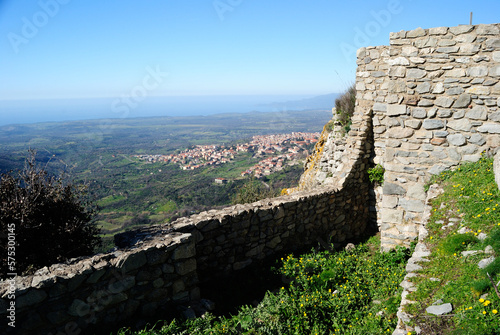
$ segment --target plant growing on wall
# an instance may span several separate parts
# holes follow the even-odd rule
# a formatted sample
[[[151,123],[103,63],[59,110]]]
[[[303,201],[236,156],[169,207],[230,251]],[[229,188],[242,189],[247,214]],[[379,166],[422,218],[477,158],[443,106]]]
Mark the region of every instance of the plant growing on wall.
[[[367,170],[370,182],[371,182],[377,185],[383,185],[385,169],[379,164],[376,165],[376,166]]]
[[[352,117],[354,113],[356,97],[356,89],[353,83],[340,97],[335,100],[335,104],[336,112],[338,116],[338,119],[342,126],[345,134],[349,132],[352,121]]]

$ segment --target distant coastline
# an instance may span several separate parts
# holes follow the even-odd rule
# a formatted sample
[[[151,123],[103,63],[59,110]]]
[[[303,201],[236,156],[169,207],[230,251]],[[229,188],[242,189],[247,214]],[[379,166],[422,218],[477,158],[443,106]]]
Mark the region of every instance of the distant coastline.
[[[117,105],[118,98],[61,99],[19,100],[6,100],[0,101],[0,109],[2,113],[0,120],[0,126],[12,124],[23,124],[43,122],[53,122],[111,118],[134,118],[141,117],[210,115],[224,113],[244,113],[253,111],[266,112],[274,112],[311,109],[328,109],[333,107],[336,94],[318,96],[294,95],[266,95],[228,96],[183,96],[161,97],[149,97],[136,105],[128,106],[123,103]]]

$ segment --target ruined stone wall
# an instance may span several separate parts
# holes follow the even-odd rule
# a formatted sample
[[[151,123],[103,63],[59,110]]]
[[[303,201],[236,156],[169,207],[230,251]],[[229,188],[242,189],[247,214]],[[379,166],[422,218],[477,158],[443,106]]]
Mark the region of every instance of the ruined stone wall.
[[[179,303],[199,298],[198,278],[196,270],[195,247],[194,242],[190,234],[173,233],[167,236],[159,236],[138,248],[97,255],[93,257],[74,260],[68,264],[57,264],[40,269],[32,276],[16,277],[14,281],[3,281],[0,285],[0,317],[4,320],[0,325],[0,334],[58,334],[105,333],[114,330],[113,326],[131,319],[167,313]],[[15,303],[16,328],[7,327],[5,320],[10,313],[12,300]],[[15,300],[8,298],[9,293],[15,293]]]
[[[350,158],[348,153],[344,154],[346,149],[348,136],[343,132],[343,128],[339,120],[335,107],[332,110],[333,115],[332,120],[325,125],[320,137],[316,144],[312,154],[308,157],[304,167],[304,171],[296,188],[287,190],[291,193],[298,190],[307,190],[326,185],[334,185],[345,165]]]
[[[72,261],[68,264],[56,264],[38,271],[35,275],[19,277],[13,282],[5,281],[0,282],[0,318],[6,319],[11,301],[15,302],[17,325],[14,333],[23,334],[91,333],[95,331],[102,333],[108,327],[116,327],[126,321],[161,313],[160,318],[168,318],[170,311],[179,304],[200,298],[199,283],[225,275],[244,268],[253,263],[278,253],[322,244],[328,248],[332,242],[340,244],[365,235],[369,219],[368,201],[369,193],[366,170],[371,150],[371,143],[368,139],[371,130],[369,113],[363,111],[354,115],[351,134],[346,144],[349,159],[345,160],[335,184],[244,205],[238,205],[219,210],[213,210],[177,220],[171,224],[158,225],[121,235],[118,241],[121,247],[118,251]],[[2,334],[14,330],[2,322],[0,328]],[[9,298],[10,293],[15,293],[15,301]]]
[[[418,227],[421,223],[425,197],[424,184],[429,181],[430,177],[465,161],[477,161],[483,151],[495,151],[500,145],[500,24],[470,26],[444,27],[406,31],[390,34],[390,46],[361,48],[358,52],[358,66],[356,82],[358,108],[373,110],[375,161],[386,168],[384,187],[378,201],[379,223],[382,234],[382,249],[389,249],[397,245],[408,245],[417,235]]]

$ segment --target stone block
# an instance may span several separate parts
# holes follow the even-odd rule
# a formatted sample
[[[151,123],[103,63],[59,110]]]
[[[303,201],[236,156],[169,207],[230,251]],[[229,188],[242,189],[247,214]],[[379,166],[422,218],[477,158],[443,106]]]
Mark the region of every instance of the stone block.
[[[454,102],[454,99],[450,97],[443,96],[439,96],[435,101],[435,105],[446,108],[451,107],[451,106]]]
[[[476,154],[474,155],[463,155],[462,161],[469,162],[477,162],[480,158],[481,160],[481,156],[480,154]]]
[[[450,27],[449,30],[453,35],[459,35],[467,33],[473,30],[474,28],[474,26],[470,25],[458,25],[460,26]]]
[[[425,109],[423,108],[413,108],[411,113],[413,117],[419,119],[423,119],[427,117],[427,113]]]
[[[493,77],[500,77],[500,66],[494,66],[489,69],[489,75]]]
[[[472,135],[471,136],[468,140],[469,143],[475,144],[481,146],[486,143],[486,141],[483,137],[482,135],[476,133]]]
[[[449,109],[439,109],[437,113],[437,116],[440,118],[448,118],[452,116],[452,111]]]
[[[434,28],[430,28],[429,31],[429,35],[445,35],[448,31],[448,27],[436,27]]]
[[[386,63],[390,66],[395,66],[400,65],[405,66],[410,65],[410,64],[409,60],[405,57],[395,57],[397,58],[393,58],[386,60]]]
[[[458,78],[465,77],[466,75],[466,73],[464,69],[460,68],[456,68],[451,70],[445,71],[444,75],[445,77],[454,78]]]
[[[406,32],[406,37],[409,38],[414,38],[419,37],[426,36],[426,30],[425,30],[420,27],[419,28],[409,31]]]
[[[387,107],[387,114],[388,116],[392,116],[405,115],[407,110],[407,109],[406,105],[388,104]]]
[[[491,48],[496,49],[500,48],[500,38],[490,38],[486,40],[485,45],[487,48]]]
[[[415,132],[413,129],[409,128],[395,127],[393,127],[386,131],[387,138],[398,139],[411,137],[414,133]]]
[[[422,83],[417,85],[416,89],[415,89],[417,93],[422,94],[424,93],[428,93],[430,91],[431,85],[429,82],[424,82]]]
[[[452,129],[456,131],[463,131],[468,132],[471,130],[472,126],[469,120],[464,119],[461,119],[457,120],[452,120],[447,122],[447,127]]]
[[[407,211],[414,212],[418,212],[420,213],[424,211],[424,206],[425,208],[424,202],[421,200],[408,200],[400,197],[399,201],[399,205]]]
[[[467,44],[461,45],[459,48],[459,52],[463,54],[469,55],[473,55],[478,53],[480,49],[480,45],[476,44],[468,43]]]
[[[248,260],[237,262],[236,261],[233,265],[233,270],[235,270],[237,271],[242,269],[246,267],[252,263],[252,259],[246,259]]]
[[[433,166],[428,170],[428,173],[435,175],[439,174],[444,171],[448,169],[448,168],[449,167],[445,166],[439,164],[437,164]]]
[[[431,119],[426,119],[425,121],[424,119],[423,125],[422,125],[424,129],[430,130],[437,129],[441,129],[445,128],[445,122],[441,120]]]
[[[453,309],[451,303],[445,303],[447,304],[437,305],[433,305],[426,308],[426,312],[430,314],[437,315],[444,315],[450,313]]]
[[[432,93],[436,94],[440,94],[444,92],[445,92],[444,85],[442,82],[437,82],[439,83],[436,83],[433,89]]]
[[[499,189],[500,189],[500,151],[497,151],[497,152],[494,158],[493,168],[495,177],[495,180]]]
[[[455,148],[448,148],[448,157],[453,160],[456,161],[460,161],[462,157],[457,151]]]
[[[131,271],[139,268],[143,266],[147,263],[147,259],[144,250],[138,250],[137,251],[126,253],[121,256],[118,261],[116,267],[122,271],[122,273],[127,273]]]
[[[500,51],[495,51],[492,53],[492,57],[495,62],[500,62]]]
[[[480,132],[483,133],[497,134],[500,134],[500,124],[494,123],[486,123],[476,129]]]
[[[108,291],[115,294],[118,293],[126,291],[132,288],[136,284],[135,277],[133,276],[129,276],[125,277],[122,277],[117,280],[115,280],[111,281],[107,287]]]
[[[194,259],[188,259],[188,260],[180,262],[175,263],[175,267],[177,274],[182,275],[180,276],[187,274],[196,270],[196,260]]]
[[[459,133],[455,134],[452,134],[447,136],[448,143],[455,146],[462,146],[466,144],[467,142],[465,136]]]
[[[399,185],[387,182],[384,182],[383,189],[383,194],[386,195],[404,195],[406,194],[406,190],[402,187]]]
[[[435,52],[447,54],[452,53],[457,53],[459,51],[459,47],[457,46],[453,46],[449,47],[438,47]]]
[[[384,209],[381,214],[381,218],[382,222],[387,223],[401,223],[403,220],[403,211],[400,209]]]
[[[464,108],[468,107],[471,101],[471,97],[470,94],[464,93],[462,93],[454,103],[453,106],[453,108]]]
[[[417,69],[408,69],[406,75],[408,79],[419,79],[425,77],[427,73],[425,70]],[[465,76],[465,73],[464,74]]]
[[[419,129],[422,123],[420,120],[409,119],[411,120],[405,120],[405,126],[415,129]]]
[[[499,35],[500,33],[498,26],[489,24],[488,25],[484,24],[480,24],[477,26],[476,33],[479,35]]]
[[[487,107],[475,105],[470,111],[466,113],[466,117],[470,119],[477,120],[487,120],[487,118],[488,112],[486,108]]]
[[[490,93],[490,89],[488,87],[482,86],[473,86],[466,89],[466,93],[472,94],[475,95],[487,95]]]
[[[488,75],[488,68],[485,66],[476,66],[474,67],[470,67],[466,69],[467,76],[472,77],[483,77],[487,75]]]
[[[497,122],[500,122],[500,112],[494,112],[496,113],[491,113],[489,116],[489,120]],[[500,96],[497,101],[498,101],[497,104],[500,103]]]
[[[179,245],[174,251],[172,255],[172,260],[177,260],[189,258],[194,257],[196,253],[195,247],[194,243],[184,243],[186,244]]]
[[[421,200],[425,200],[426,198],[426,193],[423,184],[417,183],[414,184],[408,187],[408,190],[406,195],[411,199]]]

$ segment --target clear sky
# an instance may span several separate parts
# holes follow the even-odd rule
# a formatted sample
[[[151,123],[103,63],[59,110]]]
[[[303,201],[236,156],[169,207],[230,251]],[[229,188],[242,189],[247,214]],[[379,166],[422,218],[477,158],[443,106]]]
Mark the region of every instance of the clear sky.
[[[500,0],[453,1],[445,0],[342,0],[130,0],[0,0],[0,100],[107,97],[130,95],[142,96],[287,94],[316,95],[343,91],[355,78],[355,50],[361,46],[389,44],[389,32],[469,23],[469,12],[474,12],[473,24],[500,22]]]

